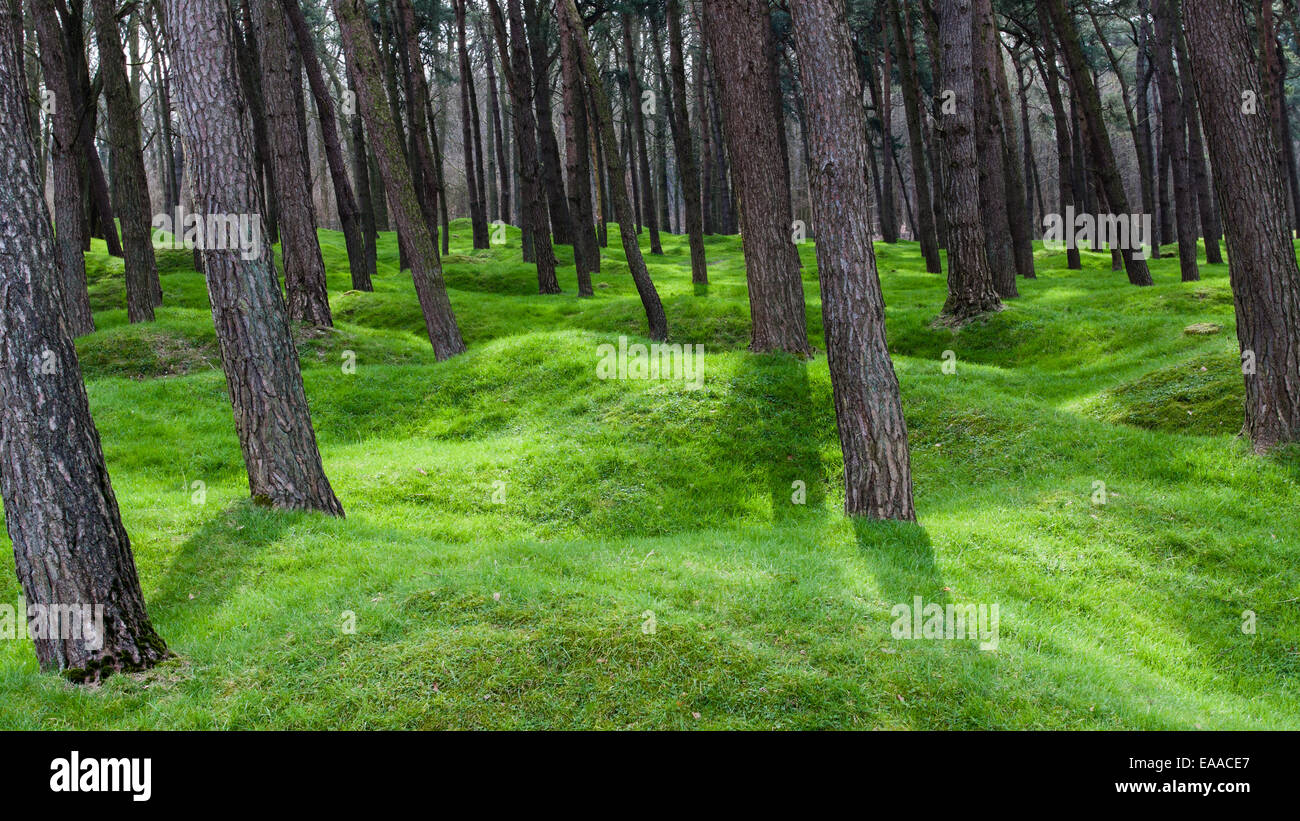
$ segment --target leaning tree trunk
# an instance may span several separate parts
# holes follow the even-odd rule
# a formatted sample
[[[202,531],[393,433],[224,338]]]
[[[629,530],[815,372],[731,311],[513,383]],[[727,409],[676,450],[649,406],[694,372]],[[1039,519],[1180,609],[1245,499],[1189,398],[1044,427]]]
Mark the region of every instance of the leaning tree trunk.
[[[112,166],[112,185],[122,232],[128,316],[130,322],[153,321],[155,305],[160,304],[160,292],[151,234],[152,218],[140,136],[139,107],[130,86],[116,18],[116,4],[111,0],[92,0],[100,66],[107,104]]]
[[[1278,150],[1267,116],[1242,111],[1242,89],[1260,89],[1261,79],[1245,17],[1236,0],[1194,0],[1184,11],[1189,53],[1224,224],[1246,387],[1245,431],[1259,452],[1300,439],[1300,275],[1290,234],[1285,200],[1286,188],[1275,161]]]
[[[366,251],[364,232],[358,205],[347,175],[347,165],[342,148],[333,99],[326,84],[314,41],[298,0],[281,0],[285,14],[291,27],[313,95],[320,124],[323,144],[345,240],[353,290],[373,291],[371,279],[376,273],[373,262]]]
[[[54,243],[37,175],[38,162],[31,135],[20,44],[8,34],[19,21],[13,5],[2,6],[4,36],[0,36],[0,178],[6,182],[0,193],[0,290],[5,296],[0,316],[0,396],[0,489],[18,577],[30,615],[45,612],[44,626],[58,618],[59,631],[33,634],[35,651],[42,670],[57,670],[78,683],[99,681],[113,672],[149,668],[170,654],[151,624],[86,394],[74,345],[66,327]]]
[[[76,147],[78,126],[77,105],[72,97],[61,29],[53,0],[33,0],[31,6],[46,86],[53,92],[55,105],[52,120],[51,158],[53,173],[55,236],[64,314],[70,332],[74,337],[90,333],[95,329],[88,293],[83,242],[82,200]]]
[[[1174,69],[1173,52],[1173,40],[1178,23],[1178,3],[1174,0],[1156,0],[1154,8],[1155,33],[1153,61],[1155,65],[1162,107],[1162,145],[1170,160],[1172,169],[1176,227],[1182,282],[1200,280],[1197,259],[1197,218],[1190,179],[1187,143],[1187,119]]]
[[[570,212],[573,218],[575,267],[581,296],[594,296],[591,274],[600,271],[600,255],[594,228],[594,211],[591,196],[591,176],[588,115],[588,103],[583,86],[577,55],[571,38],[562,37],[560,42],[563,91],[563,113],[565,125],[565,156]]]
[[[358,103],[370,133],[393,218],[410,251],[412,276],[425,321],[427,332],[437,358],[443,360],[464,351],[465,347],[444,284],[440,258],[422,212],[403,152],[403,146],[383,87],[384,81],[379,56],[370,27],[364,0],[332,0],[341,33],[349,72],[358,92]]]
[[[1066,9],[1065,0],[1040,0],[1045,4],[1062,49],[1071,79],[1077,89],[1083,117],[1087,125],[1086,130],[1093,154],[1100,166],[1098,169],[1110,208],[1117,214],[1130,214],[1131,212],[1102,114],[1099,94],[1090,74],[1083,52],[1077,27]],[[1122,249],[1122,255],[1126,272],[1131,284],[1145,286],[1154,284],[1145,260],[1130,249]]]
[[[568,39],[571,47],[576,51],[596,116],[600,140],[603,145],[603,159],[607,167],[610,193],[629,270],[647,315],[649,337],[654,340],[666,340],[668,331],[666,315],[656,289],[650,277],[637,240],[631,203],[615,134],[612,109],[579,14],[573,0],[559,0],[558,12],[562,38]]]
[[[802,87],[819,91],[805,96],[814,211],[818,232],[816,248],[829,369],[845,470],[845,513],[883,519],[915,521],[907,433],[898,384],[886,343],[884,307],[871,239],[870,192],[866,177],[868,146],[860,103],[862,92],[842,6],[835,0],[790,0]]]
[[[265,99],[270,162],[274,168],[274,194],[279,214],[285,285],[289,319],[327,327],[332,326],[325,270],[318,239],[303,144],[294,102],[295,89],[300,85],[300,77],[291,58],[288,26],[283,6],[276,0],[253,0],[255,26],[258,33],[261,76]]]
[[[719,84],[731,170],[738,194],[752,325],[751,351],[759,352],[786,351],[803,357],[812,351],[807,338],[803,285],[791,237],[792,215],[789,195],[790,185],[779,134],[783,117],[777,106],[768,57],[772,38],[768,8],[765,0],[704,0],[704,28]]]
[[[254,502],[281,508],[317,510],[340,516],[344,513],[323,471],[283,299],[277,283],[270,244],[264,241],[249,260],[240,249],[204,249],[202,263],[237,430]],[[244,119],[245,103],[240,97],[230,23],[223,0],[166,0],[167,24],[178,81],[195,211],[207,215],[256,215],[257,199],[251,135]]]
[[[948,225],[948,295],[942,312],[947,320],[960,323],[982,314],[1003,309],[989,264],[980,209],[980,180],[977,157],[974,115],[975,85],[973,65],[973,21],[972,0],[938,0],[940,57],[945,85],[954,95],[945,107],[941,123],[946,167],[944,171],[946,214]]]

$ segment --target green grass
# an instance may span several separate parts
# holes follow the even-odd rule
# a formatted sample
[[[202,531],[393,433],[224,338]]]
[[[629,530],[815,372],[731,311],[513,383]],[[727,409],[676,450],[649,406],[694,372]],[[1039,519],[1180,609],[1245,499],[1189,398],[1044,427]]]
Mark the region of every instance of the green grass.
[[[676,341],[705,345],[704,385],[596,379],[597,345],[646,328],[621,249],[609,247],[593,299],[578,299],[570,249],[560,247],[562,295],[541,297],[512,231],[508,247],[472,252],[468,223],[457,221],[445,272],[469,353],[435,363],[408,276],[396,271],[396,239],[384,235],[375,293],[350,293],[341,235],[321,232],[337,328],[298,336],[304,376],[326,469],[348,514],[346,520],[254,509],[248,495],[201,278],[182,254],[161,256],[165,302],[153,326],[126,325],[121,266],[97,245],[88,258],[98,331],[77,341],[106,455],[154,622],[178,657],[153,671],[82,689],[38,672],[29,642],[0,641],[0,728],[1300,728],[1300,455],[1257,456],[1240,440],[1241,388],[1226,267],[1203,265],[1203,283],[1179,284],[1176,258],[1152,262],[1155,288],[1132,289],[1104,255],[1084,253],[1085,271],[1065,271],[1064,256],[1039,252],[1039,274],[1001,314],[957,332],[930,326],[943,301],[944,278],[924,273],[916,245],[877,246],[891,342],[909,425],[920,527],[852,522],[842,515],[842,469],[825,360],[750,355],[743,258],[737,237],[710,238],[708,294],[695,293],[683,237],[665,237],[665,258],[648,258]],[[1000,647],[984,653],[971,641],[894,641],[889,608],[920,595],[927,601],[999,605]],[[802,247],[810,336],[823,349],[814,250]],[[0,579],[0,602],[21,599],[12,573]],[[1222,325],[1216,336],[1184,334],[1197,321]],[[1257,633],[1242,634],[1244,610],[1258,614]],[[794,481],[806,483],[807,504],[792,504]],[[957,374],[941,372],[944,351],[956,353]],[[1105,482],[1108,504],[1093,504],[1094,482]],[[205,482],[206,503],[194,504],[193,482]],[[356,633],[343,632],[344,611],[355,613]],[[355,374],[339,367],[353,351]]]

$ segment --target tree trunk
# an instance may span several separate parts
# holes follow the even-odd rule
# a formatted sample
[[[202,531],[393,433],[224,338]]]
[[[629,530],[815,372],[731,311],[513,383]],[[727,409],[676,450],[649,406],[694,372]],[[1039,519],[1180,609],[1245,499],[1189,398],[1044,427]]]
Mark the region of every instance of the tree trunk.
[[[1022,171],[1022,160],[1018,153],[1016,142],[1015,120],[1002,52],[996,17],[988,0],[982,0],[987,24],[991,82],[995,103],[992,107],[994,118],[1001,114],[1000,128],[1004,173],[1004,194],[1007,205],[1007,217],[1011,239],[1013,259],[1016,273],[1027,280],[1036,278],[1033,255],[1031,217],[1026,208],[1026,178]]]
[[[543,189],[554,242],[558,244],[573,244],[572,216],[569,211],[562,176],[562,163],[552,121],[550,73],[551,58],[548,38],[545,31],[547,16],[543,15],[537,0],[524,0],[523,8],[532,78],[532,97],[537,127],[537,148],[541,174],[539,182]]]
[[[690,250],[693,283],[702,285],[708,282],[701,200],[700,176],[688,111],[680,0],[668,0],[666,9],[670,59],[671,97],[670,118],[674,149],[684,202],[685,228]]]
[[[496,165],[499,177],[499,211],[493,216],[504,223],[508,223],[511,215],[510,196],[509,165],[507,161],[506,142],[502,125],[497,81],[490,41],[479,26],[479,38],[483,45],[489,95],[489,111],[491,119],[491,129],[495,136]],[[493,179],[493,185],[497,185],[497,181]]]
[[[325,82],[315,44],[298,0],[282,0],[283,8],[293,32],[307,77],[312,90],[320,123],[323,143],[347,250],[353,290],[372,291],[371,279],[376,272],[365,246],[364,232],[357,202],[347,175],[347,167],[342,148],[333,99]]]
[[[82,233],[84,226],[81,217],[82,202],[76,146],[78,125],[77,106],[72,96],[66,62],[63,37],[53,0],[33,0],[31,7],[46,86],[54,95],[51,159],[53,170],[55,237],[64,313],[71,336],[81,336],[95,330],[88,293]]]
[[[1179,19],[1177,0],[1155,0],[1154,10],[1155,32],[1153,61],[1156,69],[1162,108],[1162,142],[1171,164],[1181,277],[1184,282],[1200,280],[1197,258],[1197,215],[1194,207],[1187,149],[1187,122],[1174,69],[1173,54],[1173,42]]]
[[[789,194],[789,178],[778,132],[784,119],[778,110],[768,56],[773,47],[768,9],[764,0],[705,0],[705,30],[719,83],[731,171],[738,191],[752,325],[751,351],[760,352],[784,351],[806,357],[812,350],[807,338],[803,285],[791,236],[792,215]]]
[[[1275,161],[1278,151],[1267,116],[1242,111],[1242,90],[1262,87],[1246,20],[1237,0],[1196,0],[1185,7],[1186,35],[1225,229],[1231,281],[1235,299],[1238,336],[1245,366],[1246,401],[1244,430],[1259,452],[1300,439],[1300,277],[1284,204],[1286,190]]]
[[[113,672],[149,668],[170,654],[151,624],[86,394],[74,345],[62,319],[64,308],[54,242],[37,173],[20,45],[9,33],[19,20],[15,6],[5,3],[0,48],[0,176],[6,183],[0,194],[0,290],[6,297],[0,316],[0,398],[0,479],[6,524],[29,615],[45,613],[44,627],[57,618],[60,630],[32,635],[40,669],[59,672],[76,682],[98,682]]]
[[[1221,229],[1217,208],[1211,195],[1199,109],[1196,99],[1191,65],[1183,32],[1180,27],[1176,44],[1178,62],[1182,84],[1182,94],[1187,116],[1189,169],[1195,192],[1206,253],[1206,261],[1210,264],[1220,264],[1224,262],[1220,247]]]
[[[1078,90],[1082,113],[1088,125],[1087,134],[1095,156],[1100,164],[1098,168],[1110,207],[1118,214],[1132,214],[1117,167],[1113,151],[1102,115],[1099,95],[1087,68],[1077,28],[1065,7],[1065,0],[1041,0],[1047,5],[1049,14],[1061,46],[1073,82]],[[1130,284],[1141,286],[1153,284],[1146,261],[1131,250],[1125,249],[1122,256]]]
[[[937,7],[939,26],[940,56],[945,87],[954,94],[944,106],[941,124],[946,167],[944,171],[946,209],[948,225],[948,295],[942,312],[949,322],[961,323],[979,315],[1003,309],[989,264],[980,207],[980,177],[976,150],[975,117],[976,87],[973,60],[974,15],[971,0],[939,0]]]
[[[629,109],[631,116],[631,126],[635,142],[630,150],[636,158],[641,188],[641,210],[650,235],[652,254],[662,255],[663,251],[659,233],[658,217],[653,190],[646,133],[640,70],[636,57],[633,30],[634,20],[631,12],[625,12],[622,16],[622,34],[629,81]]]
[[[886,343],[884,307],[871,239],[870,194],[866,179],[866,156],[869,151],[860,104],[862,93],[841,5],[835,0],[790,0],[803,88],[819,90],[805,96],[815,221],[818,227],[817,254],[828,362],[845,471],[845,511],[849,516],[915,521],[906,424],[897,380]]]
[[[565,152],[569,205],[574,224],[574,256],[580,296],[594,296],[591,274],[600,270],[600,257],[594,226],[594,212],[591,197],[591,175],[587,95],[584,91],[579,60],[571,38],[562,36],[560,45],[563,88],[563,111],[565,126]],[[561,28],[565,22],[561,16]]]
[[[266,117],[270,162],[274,170],[274,195],[279,211],[285,286],[289,319],[326,327],[332,326],[325,270],[318,239],[302,138],[294,100],[295,87],[301,84],[300,72],[296,72],[289,52],[290,36],[284,10],[277,0],[252,0],[254,23],[258,36],[262,87],[266,98]]]
[[[92,4],[100,63],[108,112],[108,122],[113,170],[111,182],[121,228],[125,267],[128,317],[131,322],[154,321],[154,306],[160,303],[160,290],[152,240],[152,214],[142,153],[138,104],[130,87],[113,0],[93,0]]]
[[[910,18],[899,6],[899,0],[889,0],[889,12],[899,53],[898,57],[905,112],[908,128],[914,188],[916,192],[917,208],[916,231],[928,273],[943,273],[934,217],[922,121],[921,92],[917,72],[915,48],[911,36]]]
[[[595,112],[605,162],[608,168],[609,186],[623,246],[629,269],[647,316],[649,338],[658,341],[666,340],[668,331],[666,315],[656,289],[650,277],[640,250],[633,224],[632,210],[614,130],[612,109],[579,14],[573,0],[560,0],[557,10],[561,25],[561,37],[568,39],[577,56]],[[499,17],[497,0],[490,0],[495,14]]]
[[[358,102],[374,146],[391,212],[397,224],[397,228],[410,250],[413,281],[425,320],[427,333],[437,358],[443,360],[464,351],[465,347],[445,288],[440,258],[420,207],[403,152],[403,144],[385,95],[380,59],[369,23],[364,0],[331,0],[339,24],[348,68],[358,92]]]
[[[894,155],[892,121],[892,56],[889,41],[888,19],[883,5],[878,5],[880,20],[879,28],[881,44],[880,48],[883,64],[880,81],[880,91],[877,97],[880,122],[882,155],[881,183],[882,195],[880,206],[882,241],[888,244],[898,243],[899,235],[899,224],[894,193],[893,172],[893,161]]]
[[[489,247],[486,212],[476,170],[481,161],[481,146],[474,138],[474,127],[477,121],[477,112],[471,104],[471,91],[473,80],[465,34],[465,0],[454,0],[462,123],[462,130],[467,188],[472,226],[472,244],[474,249],[485,249]]]
[[[204,249],[203,263],[217,336],[253,501],[273,507],[316,510],[340,516],[344,513],[324,472],[311,421],[284,301],[276,281],[270,244],[263,242],[251,260],[239,249]],[[245,122],[233,54],[231,25],[223,0],[166,0],[167,23],[180,90],[194,203],[198,214],[248,215],[256,213],[257,202],[250,136]]]
[[[972,59],[975,78],[975,128],[980,174],[980,207],[990,268],[993,273],[994,285],[1000,297],[1005,299],[1019,297],[1016,281],[1015,255],[1006,182],[1010,170],[1006,168],[1003,130],[999,116],[993,77],[993,60],[991,44],[993,21],[987,0],[976,0],[973,9],[974,24],[972,48]]]

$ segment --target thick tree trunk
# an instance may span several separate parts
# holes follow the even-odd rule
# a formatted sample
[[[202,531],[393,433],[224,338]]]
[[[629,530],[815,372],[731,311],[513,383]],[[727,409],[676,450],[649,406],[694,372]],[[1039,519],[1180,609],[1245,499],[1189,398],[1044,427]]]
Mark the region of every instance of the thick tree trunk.
[[[845,510],[848,515],[915,521],[907,433],[898,384],[886,343],[884,307],[871,239],[870,194],[866,178],[868,145],[859,101],[862,93],[842,7],[836,0],[790,0],[803,87],[820,91],[805,95],[814,215],[818,230],[816,248],[829,369],[845,471]]]
[[[31,616],[44,613],[43,629],[57,619],[58,630],[33,633],[36,654],[42,670],[59,671],[75,682],[97,682],[115,671],[147,669],[170,655],[148,618],[127,534],[123,526],[85,390],[74,344],[66,328],[53,238],[37,176],[38,163],[30,129],[20,44],[8,34],[19,23],[15,6],[4,3],[0,42],[0,180],[0,290],[5,296],[0,315],[0,397],[0,489],[18,577]]]
[[[1286,190],[1275,161],[1278,149],[1266,116],[1242,112],[1242,90],[1260,88],[1261,80],[1244,14],[1235,0],[1195,0],[1185,6],[1186,35],[1226,234],[1231,282],[1235,299],[1238,337],[1245,367],[1246,402],[1244,431],[1260,452],[1300,439],[1300,277],[1284,205]]]
[[[773,47],[768,8],[764,0],[705,0],[705,30],[719,83],[731,169],[739,196],[752,326],[751,350],[757,352],[784,351],[801,356],[809,355],[812,349],[807,339],[803,285],[791,236],[792,215],[789,196],[789,178],[778,132],[784,119],[778,110],[768,56]]]
[[[558,0],[557,12],[560,18],[562,38],[567,38],[576,52],[595,113],[609,179],[613,204],[630,273],[647,315],[648,337],[660,341],[667,339],[668,329],[666,315],[656,289],[650,277],[638,244],[633,222],[632,209],[614,130],[612,109],[579,14],[573,0]],[[495,12],[497,0],[490,0]]]
[[[53,172],[55,235],[64,314],[71,336],[81,336],[95,330],[88,293],[83,243],[82,201],[76,147],[78,123],[77,105],[72,96],[65,56],[64,40],[53,0],[33,0],[31,6],[46,86],[54,95],[51,159]]]
[[[427,333],[437,358],[443,360],[462,352],[465,348],[444,284],[441,263],[433,237],[424,218],[403,152],[403,144],[386,98],[380,59],[368,18],[364,0],[331,0],[339,24],[349,72],[357,90],[359,106],[371,136],[392,215],[409,250],[413,281],[425,320]]]
[[[363,227],[359,210],[348,175],[338,127],[333,99],[326,84],[315,45],[298,0],[281,0],[309,81],[321,126],[322,139],[348,255],[352,286],[354,290],[373,291],[371,282],[375,269],[366,250]]]
[[[594,212],[591,197],[591,175],[587,95],[583,87],[579,59],[571,37],[561,36],[560,48],[563,89],[563,111],[565,126],[565,153],[570,212],[573,218],[575,266],[579,285],[579,296],[594,296],[591,274],[600,271],[600,255],[594,228]],[[562,30],[566,24],[562,15],[560,21]]]
[[[1193,200],[1187,148],[1187,121],[1174,69],[1173,42],[1179,19],[1178,0],[1155,0],[1154,12],[1155,32],[1153,60],[1158,80],[1162,109],[1162,144],[1171,161],[1176,225],[1182,282],[1200,280],[1197,258],[1197,216]]]
[[[980,209],[980,177],[976,150],[975,117],[976,87],[973,60],[974,15],[971,0],[938,0],[939,43],[944,85],[954,95],[945,107],[941,123],[946,167],[944,171],[946,209],[948,225],[948,295],[942,312],[949,322],[961,323],[979,315],[1003,309],[989,263]]]
[[[1119,175],[1112,146],[1102,117],[1100,97],[1088,71],[1076,25],[1066,10],[1065,0],[1041,0],[1047,5],[1050,18],[1059,40],[1072,80],[1079,92],[1081,112],[1088,125],[1087,134],[1095,156],[1100,164],[1099,170],[1110,208],[1118,214],[1132,214],[1122,180]],[[1153,284],[1146,262],[1130,249],[1122,251],[1125,268],[1131,285],[1145,286]]]
[[[291,36],[284,10],[278,0],[252,0],[254,23],[258,36],[261,82],[265,96],[269,159],[274,171],[274,194],[279,212],[285,286],[289,319],[326,327],[332,326],[325,269],[319,245],[303,143],[294,101],[295,87],[301,86],[301,74],[295,71],[289,50]]]
[[[929,181],[930,177],[925,149],[922,119],[921,91],[917,71],[915,47],[912,40],[909,16],[900,8],[899,0],[889,0],[889,14],[892,19],[895,39],[899,53],[898,58],[908,132],[917,209],[916,232],[928,273],[942,273],[942,261],[940,256]]]
[[[154,321],[154,306],[160,303],[160,290],[152,240],[152,216],[140,134],[139,107],[130,87],[113,0],[93,0],[92,4],[100,63],[108,112],[108,127],[113,167],[112,185],[122,232],[128,317],[131,322]]]
[[[203,266],[237,430],[254,502],[281,508],[317,510],[340,516],[344,513],[323,471],[283,299],[277,284],[270,245],[264,241],[250,260],[240,249],[204,249]],[[248,215],[257,213],[256,181],[251,161],[252,139],[243,119],[244,101],[240,99],[230,23],[223,0],[166,0],[167,24],[178,79],[195,209],[199,214]]]

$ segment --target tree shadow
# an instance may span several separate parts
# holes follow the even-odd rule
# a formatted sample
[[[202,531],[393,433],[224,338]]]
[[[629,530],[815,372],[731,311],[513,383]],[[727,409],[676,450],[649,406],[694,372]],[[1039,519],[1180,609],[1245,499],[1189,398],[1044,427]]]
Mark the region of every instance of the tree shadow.
[[[926,530],[920,526],[912,523],[854,518],[853,525],[857,546],[877,584],[883,598],[892,603],[911,605],[915,597],[919,596],[927,603],[948,604],[949,597],[940,572],[936,564],[931,540]]]

